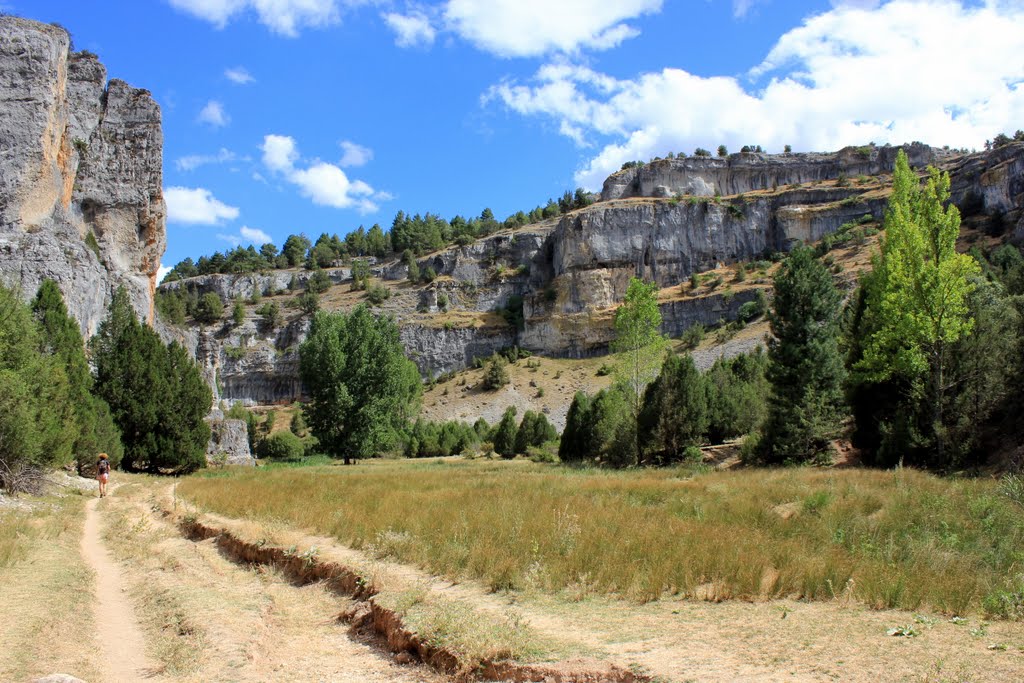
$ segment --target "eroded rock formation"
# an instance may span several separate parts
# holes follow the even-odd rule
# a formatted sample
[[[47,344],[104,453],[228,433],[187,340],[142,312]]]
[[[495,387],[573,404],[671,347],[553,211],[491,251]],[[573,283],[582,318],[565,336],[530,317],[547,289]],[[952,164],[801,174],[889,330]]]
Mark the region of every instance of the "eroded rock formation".
[[[146,90],[136,89],[119,80],[106,81],[106,70],[93,54],[69,51],[70,39],[65,29],[15,17],[0,17],[0,279],[21,287],[25,298],[32,296],[44,278],[56,280],[71,312],[87,336],[95,332],[117,287],[124,285],[137,313],[145,320],[152,320],[156,276],[166,243],[164,201],[162,195],[162,136],[160,108]]]

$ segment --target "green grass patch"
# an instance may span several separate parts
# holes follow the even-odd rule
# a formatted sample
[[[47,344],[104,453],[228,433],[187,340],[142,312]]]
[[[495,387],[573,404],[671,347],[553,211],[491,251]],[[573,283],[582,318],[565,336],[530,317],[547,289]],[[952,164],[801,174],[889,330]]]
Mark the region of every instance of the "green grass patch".
[[[180,484],[178,492],[206,509],[230,516],[282,521],[325,534],[380,557],[391,557],[448,577],[480,579],[494,590],[535,590],[581,594],[604,593],[645,602],[665,595],[706,596],[710,585],[716,598],[793,597],[828,600],[845,594],[876,608],[932,609],[956,615],[979,610],[1015,618],[1021,581],[1017,576],[1024,561],[1024,528],[1020,510],[992,481],[948,479],[914,471],[790,469],[695,473],[688,470],[647,470],[616,472],[546,466],[529,462],[374,461],[350,467],[281,468],[261,471],[228,471],[191,477]]]

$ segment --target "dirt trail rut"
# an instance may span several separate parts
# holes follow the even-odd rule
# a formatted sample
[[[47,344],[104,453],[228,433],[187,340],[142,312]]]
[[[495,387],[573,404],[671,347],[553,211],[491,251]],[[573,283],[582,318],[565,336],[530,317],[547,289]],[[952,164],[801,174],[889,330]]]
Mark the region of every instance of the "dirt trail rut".
[[[145,639],[137,621],[131,605],[124,594],[121,570],[103,545],[99,527],[99,514],[96,509],[98,498],[87,502],[81,549],[86,562],[96,575],[96,592],[95,613],[96,635],[102,655],[104,680],[114,683],[128,683],[150,677],[156,668],[145,652]]]

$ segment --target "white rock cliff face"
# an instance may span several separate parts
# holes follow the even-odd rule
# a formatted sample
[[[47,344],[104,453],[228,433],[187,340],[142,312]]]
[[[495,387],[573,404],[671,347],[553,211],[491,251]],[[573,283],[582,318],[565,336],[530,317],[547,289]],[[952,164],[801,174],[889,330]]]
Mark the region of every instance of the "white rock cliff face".
[[[166,243],[165,206],[162,194],[162,136],[160,108],[147,91],[133,88],[118,80],[106,81],[106,70],[92,54],[69,52],[70,38],[64,29],[14,17],[0,17],[0,276],[7,285],[19,285],[25,298],[31,297],[45,278],[57,281],[69,309],[87,336],[95,333],[116,287],[124,286],[138,315],[144,320],[152,321],[156,275]]]

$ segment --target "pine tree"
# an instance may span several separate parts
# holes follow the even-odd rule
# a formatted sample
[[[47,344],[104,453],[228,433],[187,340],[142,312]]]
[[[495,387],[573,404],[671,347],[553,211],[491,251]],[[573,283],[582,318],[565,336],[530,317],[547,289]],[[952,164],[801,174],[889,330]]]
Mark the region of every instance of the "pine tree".
[[[798,246],[785,261],[775,280],[775,296],[769,316],[773,337],[769,342],[769,364],[767,376],[771,386],[771,395],[760,455],[761,460],[768,463],[801,462],[817,459],[826,453],[829,440],[836,434],[841,416],[842,386],[845,372],[838,346],[839,336],[838,318],[841,298],[826,267],[815,259],[809,247]]]

